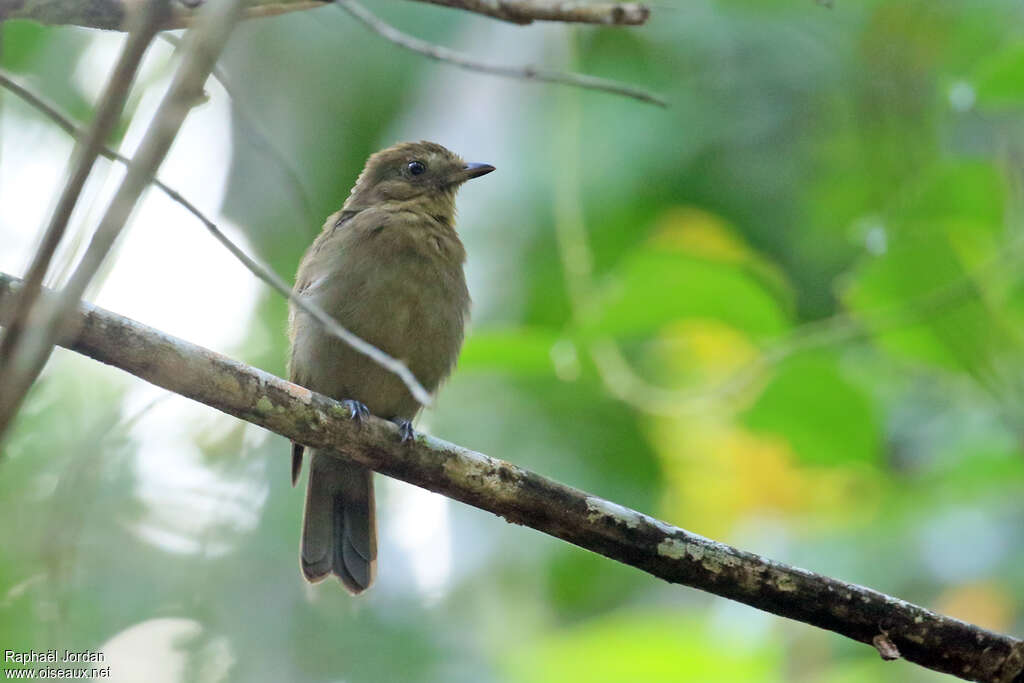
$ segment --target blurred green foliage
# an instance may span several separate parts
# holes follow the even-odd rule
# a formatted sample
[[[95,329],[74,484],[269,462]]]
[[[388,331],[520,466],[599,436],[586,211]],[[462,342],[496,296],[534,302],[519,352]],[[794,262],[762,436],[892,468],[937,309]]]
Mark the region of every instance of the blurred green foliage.
[[[428,39],[512,63],[541,62],[642,84],[668,96],[667,111],[600,94],[464,74],[396,50],[330,8],[245,23],[233,38],[223,64],[235,92],[234,115],[252,117],[286,158],[310,202],[307,216],[281,168],[244,126],[235,126],[224,215],[245,228],[250,248],[282,275],[291,274],[323,217],[339,207],[368,153],[399,138],[433,137],[500,169],[461,197],[476,310],[459,369],[425,419],[429,431],[741,547],[894,594],[997,630],[1024,631],[1024,289],[1021,274],[1024,36],[1018,3],[881,0],[820,4],[716,0],[657,4],[645,28],[515,27],[416,3],[373,8],[389,20]],[[112,648],[129,631],[168,617],[190,624],[168,643],[139,640],[156,661],[176,650],[186,663],[178,681],[933,681],[943,677],[900,662],[883,665],[872,649],[655,579],[474,510],[450,503],[433,537],[403,538],[394,523],[408,490],[382,487],[381,585],[356,601],[333,585],[303,586],[295,559],[302,495],[288,487],[286,442],[216,415],[188,421],[176,428],[206,486],[169,485],[157,496],[144,463],[156,458],[132,430],[138,406],[123,403],[134,380],[61,352],[22,412],[0,468],[0,648]],[[83,120],[90,108],[68,69],[91,39],[87,31],[10,22],[3,26],[2,68],[35,76],[41,90]],[[284,372],[286,305],[266,293],[233,355],[278,374]],[[424,546],[442,579],[421,582]],[[571,253],[584,255],[585,268],[566,274]]]

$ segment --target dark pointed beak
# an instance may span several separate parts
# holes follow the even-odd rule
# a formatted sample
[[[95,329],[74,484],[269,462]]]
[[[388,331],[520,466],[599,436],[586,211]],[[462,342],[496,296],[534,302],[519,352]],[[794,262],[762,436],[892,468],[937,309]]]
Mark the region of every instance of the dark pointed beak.
[[[495,170],[495,167],[489,164],[481,163],[467,163],[463,168],[461,174],[463,180],[473,179],[487,174]]]

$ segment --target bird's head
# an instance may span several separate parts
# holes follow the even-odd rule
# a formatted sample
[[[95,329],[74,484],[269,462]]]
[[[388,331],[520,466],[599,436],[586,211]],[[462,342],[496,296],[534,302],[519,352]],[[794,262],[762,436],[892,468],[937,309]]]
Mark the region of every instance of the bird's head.
[[[400,143],[373,154],[368,160],[344,208],[351,210],[392,205],[396,208],[420,210],[432,214],[453,215],[455,191],[467,180],[481,176],[495,170],[490,164],[467,163],[460,157],[439,144],[422,141]]]

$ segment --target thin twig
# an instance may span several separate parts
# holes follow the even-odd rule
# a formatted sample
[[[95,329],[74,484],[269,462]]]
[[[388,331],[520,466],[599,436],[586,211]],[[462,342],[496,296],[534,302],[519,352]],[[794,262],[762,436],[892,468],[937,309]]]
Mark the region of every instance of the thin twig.
[[[614,3],[537,0],[418,0],[425,2],[482,14],[513,23],[528,25],[535,20],[612,25],[643,25],[651,15],[648,6],[637,3]]]
[[[0,398],[0,438],[4,434],[27,391],[41,371],[68,316],[72,315],[89,283],[104,261],[144,189],[149,185],[189,111],[202,98],[203,86],[239,15],[245,0],[218,0],[210,3],[196,29],[189,32],[184,56],[172,82],[144,136],[122,182],[94,234],[81,260],[54,306],[39,323],[25,330],[24,341],[9,363],[10,374],[5,380]]]
[[[275,432],[291,440],[488,511],[677,584],[693,587],[772,613],[832,631],[875,648],[883,634],[887,656],[899,656],[911,662],[969,680],[1021,683],[1024,666],[1024,641],[945,616],[867,588],[787,565],[699,536],[613,502],[564,485],[501,460],[422,434],[411,442],[402,442],[393,423],[374,417],[356,425],[346,408],[332,399],[108,311],[82,303],[78,310],[75,336],[60,340],[74,350],[122,369],[159,386]],[[18,279],[0,273],[0,326],[7,320],[20,286]]]
[[[615,94],[664,107],[668,106],[667,101],[657,95],[622,82],[581,74],[560,72],[533,66],[518,67],[489,63],[450,49],[417,38],[401,31],[378,17],[354,0],[336,0],[336,4],[376,33],[399,47],[440,62],[447,63],[468,70],[517,79],[556,83]]]
[[[344,327],[318,305],[306,298],[300,297],[275,273],[267,267],[255,261],[233,242],[202,212],[189,200],[158,178],[154,178],[152,183],[170,198],[188,211],[251,272],[312,317],[328,331],[400,378],[417,401],[426,406],[432,405],[430,394],[418,381],[405,364],[362,339]],[[81,129],[54,104],[15,81],[0,69],[0,87],[4,87],[17,94],[46,115],[71,136],[81,136]],[[100,152],[106,158],[128,165],[130,160],[108,147],[103,147]]]
[[[14,379],[26,369],[17,363],[24,333],[32,318],[38,320],[39,311],[35,310],[35,303],[55,252],[64,236],[69,220],[96,159],[120,116],[142,59],[167,11],[167,0],[148,0],[144,6],[144,11],[136,15],[137,23],[132,30],[103,92],[93,121],[77,147],[71,162],[71,169],[41,242],[26,275],[26,295],[21,299],[14,319],[0,341],[0,387],[5,387],[5,398],[0,398],[0,436],[20,399]]]

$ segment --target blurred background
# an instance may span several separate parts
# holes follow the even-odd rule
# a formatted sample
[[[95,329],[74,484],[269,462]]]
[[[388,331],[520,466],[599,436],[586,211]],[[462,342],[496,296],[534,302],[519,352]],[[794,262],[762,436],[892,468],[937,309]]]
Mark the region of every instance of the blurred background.
[[[730,544],[904,598],[1001,632],[1024,632],[1024,192],[1024,9],[1014,0],[780,2],[720,0],[657,3],[644,28],[515,26],[444,8],[380,0],[369,8],[406,31],[494,62],[540,65],[624,80],[665,95],[667,110],[607,94],[474,74],[403,52],[333,7],[239,24],[203,105],[192,113],[159,175],[289,283],[304,249],[345,197],[369,153],[400,140],[432,139],[499,171],[462,188],[458,227],[467,247],[474,320],[458,369],[419,428]],[[0,466],[0,648],[102,649],[116,681],[775,682],[935,681],[947,679],[829,633],[680,587],[402,483],[379,480],[379,585],[355,600],[334,583],[304,585],[296,561],[303,491],[290,488],[287,440],[58,349],[21,411]],[[150,189],[89,298],[110,309],[282,376],[286,370],[285,302],[250,275],[181,207]],[[0,271],[22,275],[63,181],[72,141],[10,92],[0,102]],[[88,120],[124,35],[14,21],[3,24],[1,66],[81,120]],[[173,45],[159,40],[150,50],[116,139],[121,152],[133,151],[177,64]],[[122,175],[121,167],[99,160],[56,264],[66,275]]]

